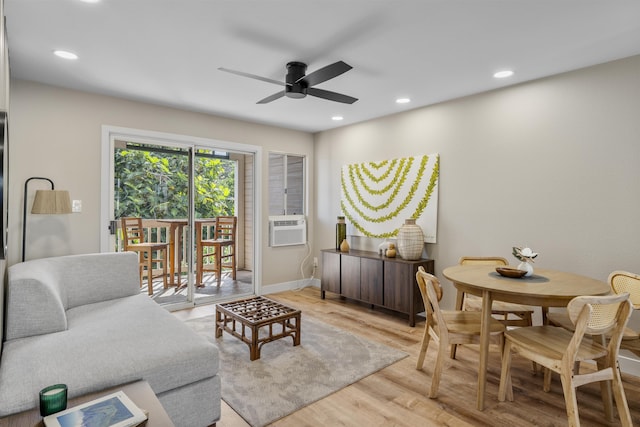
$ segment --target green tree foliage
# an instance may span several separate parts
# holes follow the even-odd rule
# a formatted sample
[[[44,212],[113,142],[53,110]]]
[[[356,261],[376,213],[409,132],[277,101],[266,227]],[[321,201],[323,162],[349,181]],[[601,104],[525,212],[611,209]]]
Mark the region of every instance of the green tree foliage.
[[[126,216],[138,216],[146,219],[163,218],[186,218],[188,214],[188,157],[185,152],[172,153],[123,149],[115,149],[115,218]],[[197,218],[211,218],[222,215],[234,215],[235,161],[196,155],[195,170],[195,206]]]

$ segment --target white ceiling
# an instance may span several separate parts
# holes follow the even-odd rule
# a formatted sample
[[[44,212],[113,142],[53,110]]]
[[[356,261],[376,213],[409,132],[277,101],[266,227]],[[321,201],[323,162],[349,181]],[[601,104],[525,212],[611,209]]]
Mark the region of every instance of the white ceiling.
[[[311,132],[329,129],[608,61],[640,54],[640,1],[636,0],[171,0],[103,0],[92,5],[78,0],[4,0],[12,78],[27,80]],[[280,86],[219,71],[220,66],[283,81],[285,64],[293,60],[308,63],[308,73],[341,59],[355,68],[317,87],[359,98],[352,106],[307,96],[303,99],[281,98],[269,104],[257,105],[257,101],[279,90]],[[76,61],[61,60],[51,53],[54,49],[71,50],[80,56]],[[516,74],[507,80],[495,80],[491,74],[503,68],[512,68]],[[400,106],[393,101],[398,97],[410,97],[413,102]],[[333,115],[343,115],[343,122],[331,121]]]

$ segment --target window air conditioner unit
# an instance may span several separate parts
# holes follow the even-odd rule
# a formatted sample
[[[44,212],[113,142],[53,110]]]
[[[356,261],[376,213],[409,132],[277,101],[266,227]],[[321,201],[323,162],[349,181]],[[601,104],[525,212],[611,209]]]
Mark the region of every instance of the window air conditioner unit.
[[[283,216],[269,216],[269,237],[270,246],[274,247],[296,245],[301,245],[306,243],[306,223],[304,215],[287,215]]]

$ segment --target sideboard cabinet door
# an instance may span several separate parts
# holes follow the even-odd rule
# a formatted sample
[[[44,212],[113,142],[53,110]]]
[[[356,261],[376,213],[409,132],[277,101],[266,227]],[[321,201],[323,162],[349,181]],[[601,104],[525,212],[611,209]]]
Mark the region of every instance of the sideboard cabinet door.
[[[412,276],[412,265],[398,262],[386,262],[384,268],[384,307],[404,313],[410,313],[410,303],[411,293],[409,287],[414,286],[415,276]]]
[[[346,297],[352,299],[361,300],[360,284],[361,282],[361,258],[357,256],[353,256],[346,254],[342,254],[341,259],[341,278],[342,290],[341,294]]]
[[[340,273],[341,269],[341,257],[339,252],[331,251],[322,251],[321,293],[321,296],[324,300],[325,295],[325,291],[327,291],[339,294],[341,293]]]
[[[383,262],[381,259],[361,258],[361,267],[360,284],[361,300],[368,303],[380,306],[383,306]]]
[[[424,312],[424,306],[417,282],[415,277],[419,266],[423,266],[426,272],[433,274],[434,270],[434,260],[423,259],[418,261],[390,260],[385,261],[384,266],[384,307],[410,315],[409,316],[409,326],[415,326],[417,313]]]

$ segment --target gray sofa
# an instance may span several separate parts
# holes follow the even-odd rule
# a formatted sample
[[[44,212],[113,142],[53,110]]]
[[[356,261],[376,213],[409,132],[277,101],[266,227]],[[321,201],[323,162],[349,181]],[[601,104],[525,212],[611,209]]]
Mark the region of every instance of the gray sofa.
[[[140,285],[137,257],[134,253],[107,253],[48,258],[25,262],[9,267],[6,295],[5,339],[0,360],[0,417],[38,407],[38,391],[49,384],[66,383],[71,397],[142,379],[148,382],[176,426],[201,427],[213,424],[220,419],[220,378],[218,374],[218,351],[215,345],[195,333],[187,326],[138,290]]]

